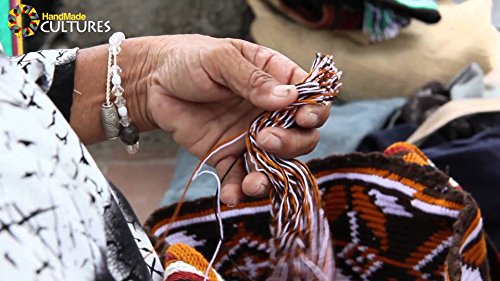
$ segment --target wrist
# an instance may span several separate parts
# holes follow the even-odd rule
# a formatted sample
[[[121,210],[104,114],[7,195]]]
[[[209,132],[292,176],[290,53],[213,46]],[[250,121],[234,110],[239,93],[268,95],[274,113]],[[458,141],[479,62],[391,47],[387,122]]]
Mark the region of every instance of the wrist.
[[[147,101],[152,78],[153,72],[156,67],[155,43],[158,41],[157,37],[142,37],[138,38],[132,38],[125,40],[122,44],[121,51],[118,57],[118,64],[122,70],[122,86],[125,90],[124,95],[127,101],[127,107],[132,120],[139,130],[141,132],[158,129],[158,127],[151,116]]]
[[[102,128],[100,115],[101,105],[105,100],[108,53],[108,44],[80,50],[77,55],[75,75],[75,87],[81,94],[74,94],[73,103],[71,109],[71,125],[84,143],[93,143],[106,139]],[[151,78],[151,72],[154,68],[152,59],[150,55],[153,37],[127,39],[122,43],[121,50],[117,58],[117,63],[123,71],[121,75],[129,116],[140,131],[156,129],[156,125],[150,117],[147,106],[148,82]]]

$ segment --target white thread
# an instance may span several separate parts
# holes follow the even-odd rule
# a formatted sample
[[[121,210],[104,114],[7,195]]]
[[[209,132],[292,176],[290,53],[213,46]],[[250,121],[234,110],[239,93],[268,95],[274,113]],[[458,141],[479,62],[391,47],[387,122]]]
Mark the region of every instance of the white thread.
[[[234,139],[220,146],[212,151],[200,164],[198,168],[195,172],[192,180],[194,180],[200,175],[199,172],[206,163],[210,158],[221,150],[235,143],[243,138],[247,133],[245,132],[241,134]]]
[[[204,281],[208,280],[208,277],[211,269],[219,251],[222,244],[222,242],[224,238],[223,230],[223,226],[221,217],[220,200],[221,185],[220,180],[216,173],[212,171],[205,170],[195,174],[196,177],[201,175],[204,174],[208,174],[214,176],[216,180],[217,184],[217,194],[218,194],[216,199],[217,201],[217,218],[219,226],[220,236],[218,244],[206,270],[204,278]]]
[[[208,280],[208,276],[222,244],[223,238],[224,240],[223,228],[220,205],[221,185],[220,179],[215,172],[211,171],[201,171],[202,168],[209,159],[214,155],[223,149],[235,143],[243,138],[246,134],[246,132],[241,134],[234,139],[220,146],[212,151],[200,164],[198,168],[195,172],[193,176],[193,181],[199,176],[203,174],[209,174],[215,177],[217,184],[217,199],[216,197],[217,203],[217,217],[219,226],[220,234],[220,238],[218,244],[209,264],[205,273],[204,280]]]

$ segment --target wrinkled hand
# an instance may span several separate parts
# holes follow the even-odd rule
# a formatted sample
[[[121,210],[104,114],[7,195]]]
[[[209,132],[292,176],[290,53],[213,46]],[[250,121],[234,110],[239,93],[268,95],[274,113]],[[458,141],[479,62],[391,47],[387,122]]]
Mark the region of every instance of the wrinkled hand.
[[[247,130],[252,121],[265,110],[271,111],[283,108],[295,101],[298,94],[294,86],[288,85],[298,83],[305,77],[306,73],[286,57],[274,51],[242,40],[226,39],[219,39],[198,35],[178,35],[166,37],[155,49],[155,58],[151,79],[148,83],[147,104],[149,119],[162,129],[172,132],[174,140],[197,157],[202,158],[214,145],[219,144]],[[257,137],[258,145],[271,153],[284,158],[293,158],[310,152],[318,142],[319,134],[316,128],[325,122],[329,114],[329,107],[324,105],[308,105],[300,108],[296,120],[300,128],[289,129],[267,128],[261,131]],[[257,172],[246,174],[242,156],[245,147],[243,140],[213,156],[208,163],[215,167],[220,178],[227,173],[222,184],[221,200],[228,205],[236,205],[244,195],[257,196],[267,193],[270,185],[265,175]],[[230,169],[231,164],[237,159],[236,165]]]

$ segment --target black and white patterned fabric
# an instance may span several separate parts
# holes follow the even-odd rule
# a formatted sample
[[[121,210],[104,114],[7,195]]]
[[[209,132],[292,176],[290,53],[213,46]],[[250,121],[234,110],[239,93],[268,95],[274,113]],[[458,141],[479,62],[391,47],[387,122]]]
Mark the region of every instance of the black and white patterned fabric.
[[[142,229],[129,205],[119,191],[110,185],[86,149],[68,123],[73,87],[74,67],[77,49],[36,52],[11,59],[0,53],[0,275],[0,279],[21,280],[163,280],[163,268],[147,236]],[[56,105],[64,112],[64,117]]]

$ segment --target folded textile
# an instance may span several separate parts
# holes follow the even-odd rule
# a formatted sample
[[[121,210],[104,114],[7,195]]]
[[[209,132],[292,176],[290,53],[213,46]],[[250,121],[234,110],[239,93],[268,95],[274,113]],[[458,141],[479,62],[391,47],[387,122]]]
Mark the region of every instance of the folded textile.
[[[277,9],[290,18],[310,28],[350,30],[357,29],[362,29],[368,36],[372,42],[379,41],[396,37],[401,29],[409,24],[412,17],[428,23],[437,23],[440,19],[440,15],[435,0],[415,0],[411,1],[393,0],[372,0],[368,1],[360,0],[351,1],[331,0],[268,0],[268,2],[274,5]]]
[[[395,117],[393,117],[394,123],[410,123],[420,125],[433,113],[439,109],[443,105],[452,100],[479,98],[485,98],[500,97],[500,88],[493,85],[488,85],[484,83],[484,72],[478,64],[472,63],[463,69],[452,79],[446,84],[439,81],[432,81],[419,88],[395,114]]]
[[[342,98],[346,100],[409,96],[419,87],[430,80],[447,81],[452,78],[466,65],[475,62],[486,72],[490,71],[494,65],[495,45],[499,37],[498,33],[491,23],[491,0],[471,0],[456,4],[449,0],[439,1],[439,10],[442,17],[440,21],[432,26],[416,21],[403,30],[397,38],[377,44],[365,46],[354,43],[350,38],[361,33],[356,31],[342,32],[342,35],[348,34],[349,38],[340,35],[338,31],[326,30],[314,30],[286,19],[262,0],[247,0],[256,15],[251,28],[252,35],[256,42],[281,52],[305,68],[309,67],[311,55],[317,52],[333,54],[337,65],[343,72]]]
[[[379,153],[363,154],[355,153],[342,156],[334,156],[310,162],[309,166],[313,172],[322,191],[323,207],[329,222],[336,262],[335,280],[414,280],[418,279],[435,280],[491,280],[489,265],[497,268],[496,260],[488,264],[487,240],[484,233],[481,212],[471,195],[461,190],[451,178],[434,168],[431,162],[414,146],[404,143],[390,146],[384,154]],[[220,215],[223,221],[225,237],[224,243],[216,259],[214,268],[227,280],[265,280],[271,271],[269,258],[270,228],[270,203],[268,199],[243,202],[234,208],[224,207]],[[207,258],[213,255],[219,236],[213,211],[214,197],[184,203],[178,217],[169,225],[175,206],[161,208],[148,219],[146,226],[151,236],[157,239],[163,236],[168,225],[170,230],[164,242],[171,244],[181,242],[193,247]]]
[[[469,99],[453,100],[445,104],[439,108],[427,118],[407,140],[409,143],[420,144],[433,133],[447,126],[452,130],[448,130],[450,134],[450,138],[454,138],[472,133],[477,132],[488,126],[489,124],[482,124],[481,120],[477,121],[472,115],[482,115],[489,116],[488,113],[496,113],[500,112],[500,97],[485,99],[481,98],[477,99]],[[484,117],[484,121],[491,122],[494,127],[497,122],[493,116],[493,120]]]

